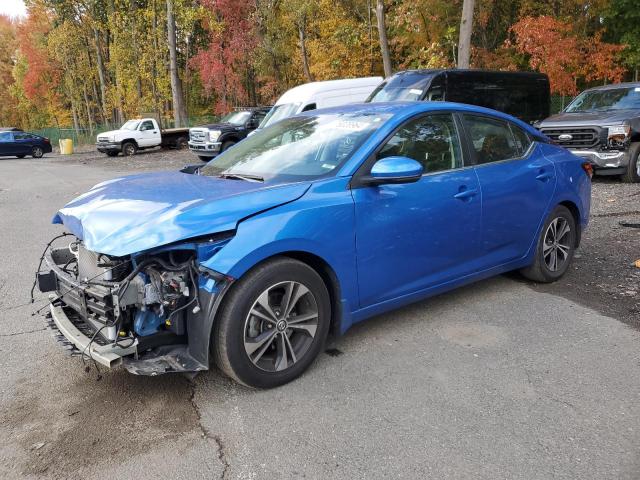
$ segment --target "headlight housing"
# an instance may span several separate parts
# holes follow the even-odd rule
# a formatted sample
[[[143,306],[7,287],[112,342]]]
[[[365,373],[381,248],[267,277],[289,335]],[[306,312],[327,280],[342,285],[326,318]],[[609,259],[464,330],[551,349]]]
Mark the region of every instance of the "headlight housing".
[[[216,142],[220,136],[221,135],[221,131],[219,130],[210,130],[209,133],[209,141],[214,142]]]
[[[630,125],[626,124],[622,124],[620,125],[611,125],[606,127],[608,132],[607,135],[608,143],[611,145],[620,145],[625,143],[629,139],[630,133]]]

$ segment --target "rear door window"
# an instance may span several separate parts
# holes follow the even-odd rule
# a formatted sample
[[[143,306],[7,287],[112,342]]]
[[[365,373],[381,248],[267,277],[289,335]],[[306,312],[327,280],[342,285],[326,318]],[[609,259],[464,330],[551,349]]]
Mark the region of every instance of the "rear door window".
[[[463,115],[467,133],[473,150],[474,151],[477,164],[483,164],[506,160],[520,157],[522,153],[510,128],[508,122],[482,116],[468,115]]]
[[[509,125],[515,138],[515,142],[520,156],[524,155],[528,150],[532,142],[529,136],[525,131],[510,122]]]

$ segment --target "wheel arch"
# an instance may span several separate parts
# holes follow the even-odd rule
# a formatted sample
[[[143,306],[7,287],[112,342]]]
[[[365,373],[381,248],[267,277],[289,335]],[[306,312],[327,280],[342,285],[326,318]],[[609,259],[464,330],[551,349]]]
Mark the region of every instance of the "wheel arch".
[[[137,146],[135,147],[139,147],[138,142],[133,138],[129,138],[122,140],[120,143],[121,147],[122,147],[127,143],[133,143]]]
[[[241,275],[244,276],[267,262],[277,258],[290,258],[301,262],[312,268],[321,278],[326,287],[330,297],[331,310],[330,333],[338,335],[342,332],[341,327],[343,312],[341,297],[341,287],[339,278],[335,271],[327,261],[317,254],[302,250],[285,250],[270,255],[263,258]],[[224,297],[220,303],[224,303]]]
[[[579,209],[577,205],[573,202],[569,200],[563,200],[557,205],[561,205],[565,207],[569,210],[573,217],[575,222],[577,232],[576,233],[576,241],[575,248],[579,247],[581,239],[582,234],[581,217]]]

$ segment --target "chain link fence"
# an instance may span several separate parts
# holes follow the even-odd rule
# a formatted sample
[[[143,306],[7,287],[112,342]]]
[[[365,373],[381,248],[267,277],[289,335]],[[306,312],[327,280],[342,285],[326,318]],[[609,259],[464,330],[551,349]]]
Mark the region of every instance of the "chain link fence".
[[[559,95],[552,95],[550,103],[550,114],[555,114],[560,112],[564,110],[575,97],[571,96]]]

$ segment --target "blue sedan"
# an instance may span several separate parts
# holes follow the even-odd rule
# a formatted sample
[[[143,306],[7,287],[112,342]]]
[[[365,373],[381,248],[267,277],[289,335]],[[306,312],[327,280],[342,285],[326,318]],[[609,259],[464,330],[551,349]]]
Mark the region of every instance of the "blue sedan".
[[[516,269],[535,282],[553,282],[566,273],[589,218],[592,167],[517,119],[479,107],[441,102],[364,104],[310,112],[283,121],[252,136],[204,166],[183,171],[136,175],[103,182],[59,210],[53,219],[71,232],[60,248],[53,247],[43,256],[47,266],[37,275],[41,291],[55,291],[48,321],[66,348],[109,368],[122,364],[132,373],[153,375],[166,372],[207,370],[212,362],[233,379],[250,386],[268,388],[289,382],[306,370],[323,347],[329,331],[342,335],[354,324],[371,317],[484,278]]]
[[[0,131],[0,156],[15,156],[19,158],[23,158],[28,155],[34,158],[41,158],[44,154],[52,152],[52,146],[49,139],[41,136],[15,129]]]

